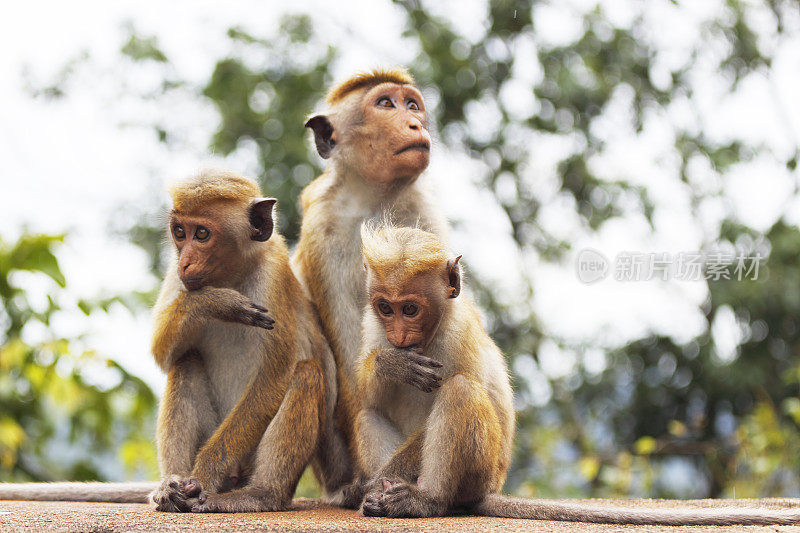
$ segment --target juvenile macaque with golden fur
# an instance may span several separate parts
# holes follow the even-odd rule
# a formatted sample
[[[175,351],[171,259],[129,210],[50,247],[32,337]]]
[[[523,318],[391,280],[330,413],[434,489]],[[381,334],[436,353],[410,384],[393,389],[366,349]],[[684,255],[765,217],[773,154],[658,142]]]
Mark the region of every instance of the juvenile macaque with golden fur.
[[[367,480],[361,485],[363,514],[371,516],[406,517],[429,517],[464,512],[486,516],[626,524],[699,525],[759,524],[790,524],[800,522],[800,512],[791,510],[735,509],[647,509],[598,507],[554,501],[521,499],[499,495],[510,463],[514,426],[512,392],[503,355],[481,325],[480,315],[470,300],[461,295],[460,257],[451,257],[437,236],[416,228],[365,227],[361,235],[368,299],[364,312],[362,353],[358,365],[358,387],[361,406],[356,419],[358,463]],[[423,365],[425,372],[417,372],[417,365]]]

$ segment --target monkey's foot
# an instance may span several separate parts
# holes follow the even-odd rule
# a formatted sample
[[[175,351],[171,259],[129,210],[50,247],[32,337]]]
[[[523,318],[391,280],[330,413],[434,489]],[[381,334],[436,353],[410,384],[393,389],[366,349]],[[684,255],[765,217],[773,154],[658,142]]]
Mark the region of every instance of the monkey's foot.
[[[193,478],[189,479],[174,475],[163,480],[161,485],[150,494],[150,501],[154,504],[157,511],[174,512],[189,512],[197,502],[197,497],[201,492],[201,487],[199,481]]]
[[[441,516],[445,510],[443,506],[422,491],[416,486],[403,481],[393,481],[385,478],[381,480],[383,485],[383,492],[372,492],[367,495],[362,506],[362,513],[366,516],[383,516],[396,518],[405,517],[422,517]]]
[[[215,494],[201,493],[195,505],[191,508],[191,512],[222,512],[226,513],[245,512],[263,512],[284,510],[289,506],[266,490],[253,487],[249,487],[225,493]]]

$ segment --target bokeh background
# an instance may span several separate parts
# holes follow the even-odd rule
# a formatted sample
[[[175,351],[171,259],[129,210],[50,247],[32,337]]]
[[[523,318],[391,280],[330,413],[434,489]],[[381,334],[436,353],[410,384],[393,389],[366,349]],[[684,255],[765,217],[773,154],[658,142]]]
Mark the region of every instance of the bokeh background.
[[[800,196],[797,170],[800,118],[800,9],[794,0],[518,0],[305,2],[296,6],[270,2],[32,1],[5,6],[0,30],[0,480],[155,479],[154,414],[164,380],[149,356],[150,307],[164,268],[164,182],[208,166],[224,167],[258,178],[265,192],[279,198],[280,229],[293,244],[299,228],[297,193],[323,168],[302,125],[308,113],[321,109],[325,87],[361,69],[406,64],[423,89],[435,131],[432,162],[427,175],[453,225],[452,248],[463,255],[471,290],[484,312],[486,326],[507,355],[513,375],[518,424],[514,461],[505,490],[519,495],[697,497],[800,496],[800,321]],[[669,253],[700,251],[766,255],[756,280],[622,282],[610,278],[588,286],[576,278],[575,257],[586,247],[612,258],[620,252]],[[314,482],[306,475],[299,493],[315,495]]]

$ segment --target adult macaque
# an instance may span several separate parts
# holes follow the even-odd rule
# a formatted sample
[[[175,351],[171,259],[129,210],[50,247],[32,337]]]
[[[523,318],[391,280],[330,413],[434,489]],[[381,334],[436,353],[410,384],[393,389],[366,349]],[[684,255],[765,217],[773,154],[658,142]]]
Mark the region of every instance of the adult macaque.
[[[157,445],[163,484],[150,495],[157,509],[169,511],[231,512],[276,510],[286,508],[309,459],[325,491],[337,487],[350,476],[344,444],[334,427],[333,412],[336,401],[335,366],[315,313],[290,269],[285,241],[274,230],[274,199],[261,198],[257,184],[248,179],[226,172],[204,172],[171,188],[173,205],[168,228],[178,254],[164,282],[155,309],[154,358],[168,376],[167,388],[161,403],[157,428]]]
[[[303,217],[301,236],[292,264],[320,314],[324,330],[336,359],[339,382],[338,423],[350,446],[350,453],[354,455],[353,426],[357,403],[355,395],[357,362],[361,341],[361,315],[366,296],[359,233],[364,220],[379,219],[388,214],[396,225],[416,225],[445,238],[446,224],[429,195],[417,179],[428,165],[431,140],[428,130],[428,119],[422,95],[407,72],[401,69],[375,71],[355,76],[332,89],[327,98],[328,112],[310,118],[305,125],[313,130],[318,154],[329,161],[327,170],[303,190],[301,198]],[[340,496],[332,500],[340,504],[358,505],[361,497],[349,498]],[[410,372],[424,372],[424,365],[417,365],[409,358]]]
[[[503,486],[510,461],[514,424],[512,393],[503,355],[482,327],[479,314],[470,300],[460,295],[461,287],[460,257],[451,258],[436,235],[414,228],[365,228],[361,238],[366,270],[368,300],[363,320],[363,345],[358,367],[358,384],[361,407],[356,419],[358,465],[367,477],[362,511],[366,516],[427,517],[463,512],[487,516],[607,523],[683,525],[776,524],[800,523],[800,512],[791,510],[731,509],[653,510],[595,507],[559,502],[511,498],[497,494]],[[419,373],[418,364],[427,370]]]

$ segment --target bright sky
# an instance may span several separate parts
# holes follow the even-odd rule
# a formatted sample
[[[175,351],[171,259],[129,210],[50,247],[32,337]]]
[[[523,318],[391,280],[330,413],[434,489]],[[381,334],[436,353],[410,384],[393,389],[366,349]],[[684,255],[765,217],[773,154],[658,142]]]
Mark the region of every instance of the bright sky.
[[[159,81],[160,70],[143,68],[131,73],[118,54],[126,35],[125,24],[130,23],[143,35],[156,35],[180,77],[200,82],[208,77],[216,60],[232,49],[224,30],[236,24],[256,34],[271,34],[284,10],[275,3],[243,1],[229,3],[77,0],[69,3],[32,1],[7,5],[0,21],[0,167],[0,236],[12,241],[25,226],[36,231],[70,233],[59,253],[73,298],[93,297],[153,286],[143,251],[109,235],[111,228],[126,221],[123,205],[151,205],[162,193],[164,182],[211,163],[244,172],[253,167],[253,155],[242,149],[225,160],[207,152],[208,139],[218,120],[213,109],[200,101],[143,102],[136,96]],[[525,175],[544,205],[544,223],[550,232],[573,243],[576,252],[588,246],[612,258],[621,251],[668,252],[695,251],[713,234],[720,219],[732,212],[752,227],[765,230],[782,215],[797,224],[797,199],[788,199],[797,179],[783,165],[798,144],[800,105],[794,92],[800,84],[800,39],[794,38],[778,47],[771,78],[756,74],[743,81],[735,96],[724,96],[720,75],[707,62],[695,73],[696,107],[678,101],[664,116],[649,116],[644,134],[636,135],[625,125],[631,95],[622,88],[596,129],[610,149],[589,164],[605,180],[625,179],[646,187],[656,205],[656,232],[636,213],[610,222],[596,235],[588,235],[579,227],[571,200],[557,193],[553,164],[574,148],[570,139],[526,138],[534,154]],[[605,281],[587,286],[576,279],[574,257],[558,266],[520,255],[510,236],[510,228],[493,196],[479,185],[487,164],[437,145],[428,174],[439,191],[445,213],[462,224],[451,242],[469,268],[494,285],[504,301],[533,306],[547,331],[571,342],[588,340],[598,346],[587,366],[602,361],[602,350],[655,330],[684,342],[708,327],[697,307],[707,296],[705,283]],[[409,63],[417,50],[401,36],[403,28],[395,5],[365,0],[339,3],[315,1],[308,4],[320,41],[337,45],[343,57],[333,68],[338,78],[377,65]],[[121,307],[86,318],[77,311],[62,313],[52,326],[62,334],[87,333],[85,344],[111,356],[159,390],[164,380],[149,356],[150,320],[146,313],[135,317]],[[772,153],[736,167],[723,182],[700,161],[692,169],[693,180],[708,191],[724,187],[723,197],[702,204],[700,226],[691,217],[688,190],[675,179],[677,162],[668,151],[676,125],[696,131],[701,125],[713,140],[739,139],[769,147]],[[719,10],[720,1],[682,3],[681,8],[665,0],[648,3],[644,33],[660,46],[652,81],[663,84],[664,74],[684,60],[691,44],[701,37],[699,22]],[[523,118],[539,108],[527,87],[542,75],[535,58],[534,37],[517,43],[514,81],[504,89],[500,104]],[[596,2],[572,0],[542,4],[535,10],[539,43],[570,42],[580,29],[578,16]],[[65,99],[54,102],[32,99],[25,91],[24,68],[33,81],[42,84],[54,79],[65,64],[86,50],[92,58],[77,70]],[[469,41],[481,38],[486,9],[482,1],[428,3],[424,5],[451,19]],[[577,357],[548,342],[542,347],[540,368],[520,368],[531,380],[568,374]],[[146,127],[119,128],[120,124],[145,125],[160,117],[186,134],[185,146],[167,151]],[[477,132],[491,128],[498,104],[490,101],[469,109],[470,125]],[[633,11],[625,0],[601,1],[615,24],[628,25]],[[754,21],[764,34],[760,45],[771,51],[777,47],[765,9],[754,13]],[[715,325],[715,339],[735,352],[737,334],[731,316],[726,324]],[[522,271],[534,279],[534,302],[522,301],[518,288]],[[48,285],[24,279],[43,304]],[[719,47],[708,45],[708,58],[720,53]],[[33,325],[25,334],[34,337],[43,333]]]

